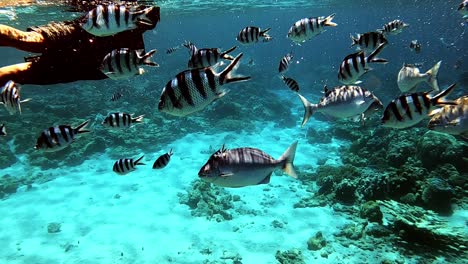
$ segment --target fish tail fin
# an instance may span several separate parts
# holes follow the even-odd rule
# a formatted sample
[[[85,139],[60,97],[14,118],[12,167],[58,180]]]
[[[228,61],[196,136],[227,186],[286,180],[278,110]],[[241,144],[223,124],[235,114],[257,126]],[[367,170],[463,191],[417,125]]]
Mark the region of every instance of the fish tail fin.
[[[227,60],[234,60],[234,57],[228,54],[229,53],[233,51],[237,48],[237,46],[233,46],[233,47],[221,53],[220,56],[221,57]]]
[[[233,76],[233,72],[238,68],[241,57],[242,59],[243,53],[241,53],[236,57],[232,61],[219,75],[219,80],[220,84],[230,83],[234,82],[238,82],[248,80],[252,77],[248,76]]]
[[[331,26],[333,27],[337,26],[337,24],[333,22],[332,21],[332,20],[335,16],[336,14],[334,13],[328,16],[324,19],[323,25],[327,26]]]
[[[74,130],[76,134],[83,133],[92,132],[89,130],[84,130],[85,127],[89,124],[90,120],[87,120],[85,121],[76,127]]]
[[[385,64],[389,62],[387,60],[382,58],[378,58],[376,57],[383,49],[386,45],[386,43],[382,43],[367,57],[367,61],[370,62],[377,63],[381,63]]]
[[[172,156],[173,154],[173,150],[172,147],[168,153],[169,156]]]
[[[437,77],[438,73],[441,63],[441,61],[439,61],[429,70],[425,73],[428,75],[428,80],[427,80],[431,87],[432,87],[433,91],[437,91],[441,90],[439,89]]]
[[[356,38],[351,34],[350,33],[350,37],[352,41],[351,47],[356,45],[359,44],[359,34],[357,38]]]
[[[259,32],[259,35],[262,36],[268,36],[267,32],[272,28],[268,28],[266,29],[265,29]]]
[[[143,119],[144,115],[142,115],[132,118],[132,123],[139,123],[143,122]]]
[[[305,125],[314,112],[317,107],[317,105],[316,104],[312,104],[304,97],[298,93],[297,94],[303,104],[304,108],[304,115],[303,120],[301,126],[302,127]]]
[[[136,160],[135,160],[134,164],[137,165],[145,165],[145,163],[141,162],[139,162],[143,159],[144,155],[141,156],[141,157]]]
[[[30,98],[26,98],[28,99],[21,100],[18,105],[18,110],[21,115],[22,112],[21,103],[23,103],[33,100]]]
[[[139,54],[139,58],[142,64],[143,64],[155,67],[159,67],[159,64],[155,62],[151,61],[151,57],[155,54],[156,50],[157,49],[152,49],[154,50],[151,50],[145,54],[141,56]]]
[[[278,160],[284,163],[282,167],[282,170],[290,176],[297,179],[297,175],[293,165],[293,163],[295,156],[298,141],[294,141],[282,155]]]
[[[446,89],[437,94],[433,97],[430,99],[432,104],[435,105],[457,105],[457,103],[453,101],[445,101],[444,98],[450,94],[456,86],[456,83],[455,83],[451,85]]]

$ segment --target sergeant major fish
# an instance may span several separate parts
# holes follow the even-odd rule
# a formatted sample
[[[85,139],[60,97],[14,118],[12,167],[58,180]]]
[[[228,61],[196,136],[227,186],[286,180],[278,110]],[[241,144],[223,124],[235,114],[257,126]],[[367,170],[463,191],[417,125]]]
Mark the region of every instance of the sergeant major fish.
[[[217,48],[206,48],[198,49],[192,42],[188,42],[183,45],[190,50],[190,58],[188,64],[188,68],[191,69],[203,68],[212,66],[219,62],[221,59],[232,60],[235,58],[228,54],[235,50],[238,46],[234,46],[227,50],[222,52]]]
[[[324,95],[320,100],[318,104],[311,104],[306,98],[299,94],[298,95],[304,107],[304,117],[301,126],[305,125],[314,112],[318,112],[338,118],[345,118],[360,117],[364,120],[363,113],[366,112],[370,112],[370,108],[375,109],[382,109],[383,106],[380,100],[371,92],[359,86],[342,86],[336,87],[330,90],[325,86],[324,89]]]
[[[21,114],[22,110],[21,109],[21,103],[23,103],[27,102],[31,100],[30,98],[22,100],[20,98],[20,88],[15,82],[10,80],[3,86],[0,92],[0,104],[3,104],[9,113],[12,115],[18,112]]]
[[[437,113],[432,116],[428,124],[428,128],[439,132],[446,133],[454,135],[460,135],[468,139],[468,96],[463,96],[454,101],[458,105],[447,105],[440,109]]]
[[[401,129],[413,126],[429,116],[433,115],[435,110],[438,106],[451,105],[456,105],[456,103],[449,101],[444,101],[442,100],[453,91],[455,84],[453,84],[445,90],[431,97],[430,92],[422,92],[403,95],[391,101],[385,109],[382,119],[382,126]]]
[[[142,9],[135,7],[128,7],[124,5],[112,4],[107,5],[98,5],[87,13],[82,19],[81,26],[84,30],[93,35],[100,37],[109,36],[125,31],[135,29],[140,26],[151,28],[153,28],[159,20],[159,7],[153,6]]]
[[[378,32],[368,32],[363,34],[359,34],[355,37],[351,35],[352,43],[351,47],[352,46],[357,45],[359,50],[363,50],[367,53],[369,53],[373,51],[379,46],[382,44],[387,44],[388,42],[384,35],[382,33]]]
[[[118,174],[120,175],[124,175],[129,173],[135,170],[137,165],[145,165],[144,163],[140,162],[143,158],[145,156],[141,156],[141,157],[135,160],[126,158],[123,158],[116,161],[113,166],[113,171]]]
[[[114,102],[118,100],[120,100],[123,95],[120,91],[118,91],[114,93],[111,97],[110,101]]]
[[[422,47],[421,43],[418,42],[418,40],[412,40],[410,43],[409,48],[415,51],[416,54],[420,53]]]
[[[88,120],[79,125],[75,128],[73,128],[69,125],[61,125],[53,127],[43,130],[37,140],[35,147],[36,150],[42,150],[46,152],[52,152],[64,149],[65,148],[72,143],[78,134],[90,132],[89,130],[84,130],[84,129],[90,121]]]
[[[142,123],[144,115],[141,115],[136,117],[132,117],[132,115],[127,113],[119,112],[109,114],[102,123],[104,126],[112,128],[126,128],[130,127],[134,124],[138,123]]]
[[[134,50],[126,48],[122,48],[120,49],[116,49],[106,55],[104,58],[101,66],[101,70],[105,75],[114,80],[128,79],[129,78],[136,75],[140,75],[144,73],[144,69],[139,66],[146,65],[154,67],[159,67],[158,64],[149,59],[155,54],[156,50],[152,50],[145,54],[143,50]]]
[[[336,14],[332,14],[327,17],[313,17],[300,19],[291,26],[288,32],[287,37],[297,44],[304,42],[320,34],[325,31],[325,27],[328,26],[334,27],[338,25],[332,21],[332,20]]]
[[[248,26],[240,31],[236,39],[241,43],[245,45],[249,45],[257,43],[260,39],[264,40],[266,38],[271,37],[266,33],[272,28],[269,28],[262,30],[258,27],[252,26]]]
[[[279,73],[286,72],[288,70],[289,66],[290,63],[293,58],[292,52],[291,52],[287,54],[281,59],[278,69]]]
[[[386,44],[382,44],[368,56],[366,58],[364,51],[360,51],[346,56],[340,65],[338,74],[338,78],[341,83],[346,84],[358,84],[363,81],[357,81],[360,77],[372,69],[368,67],[368,63],[381,63],[386,64],[388,61],[385,59],[375,57],[382,51]]]
[[[241,52],[222,72],[217,73],[211,68],[194,69],[181,72],[174,78],[168,82],[163,89],[161,94],[158,106],[158,110],[174,116],[184,116],[201,110],[214,101],[224,96],[228,91],[220,87],[226,84],[249,80],[251,77],[239,76],[233,76],[233,73],[238,66],[243,55]]]
[[[292,78],[281,75],[280,77],[283,81],[291,90],[295,92],[299,92],[299,84],[293,79]]]
[[[384,25],[382,29],[378,29],[377,31],[384,34],[389,34],[394,35],[398,34],[402,32],[404,28],[408,27],[409,25],[400,20],[394,20],[390,22],[389,22]]]
[[[152,169],[161,169],[165,167],[166,167],[169,162],[172,155],[173,155],[172,148],[169,152],[164,154],[157,158],[153,165]]]
[[[415,65],[408,64],[404,64],[398,73],[397,82],[399,88],[402,93],[413,92],[416,90],[418,84],[422,82],[427,82],[431,86],[434,91],[439,91],[439,88],[437,78],[438,72],[441,64],[441,60],[434,65],[431,69],[424,73],[420,73],[419,68]]]
[[[297,144],[296,140],[283,154],[280,158],[276,160],[265,152],[255,148],[238,148],[229,150],[223,147],[212,155],[207,162],[203,165],[198,174],[201,180],[220,186],[227,187],[240,187],[263,184],[269,184],[272,173],[277,169],[280,168],[291,177],[298,178],[293,166]]]

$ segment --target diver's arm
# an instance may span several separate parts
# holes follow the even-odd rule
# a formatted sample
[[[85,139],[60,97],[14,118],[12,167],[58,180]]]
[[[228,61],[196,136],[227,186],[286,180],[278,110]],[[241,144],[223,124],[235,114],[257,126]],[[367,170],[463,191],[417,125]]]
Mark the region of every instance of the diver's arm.
[[[0,25],[0,46],[14,47],[14,48],[29,52],[41,53],[45,50],[44,37],[40,34],[36,32],[32,31],[25,32],[6,25]]]
[[[21,84],[28,83],[31,75],[30,73],[30,69],[32,64],[32,62],[24,62],[26,63],[22,63],[1,67],[0,70],[0,85],[2,85],[11,80]]]

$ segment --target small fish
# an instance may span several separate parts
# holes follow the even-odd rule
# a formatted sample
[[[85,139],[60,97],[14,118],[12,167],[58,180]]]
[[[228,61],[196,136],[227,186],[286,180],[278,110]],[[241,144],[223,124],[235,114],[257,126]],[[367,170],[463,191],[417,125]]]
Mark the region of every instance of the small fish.
[[[338,25],[331,20],[334,18],[335,14],[332,14],[327,17],[316,17],[304,18],[294,23],[291,27],[288,32],[287,37],[297,44],[304,42],[320,34],[325,31],[325,26],[329,26],[334,27]]]
[[[351,54],[345,57],[340,65],[338,74],[338,78],[340,82],[347,85],[350,84],[358,84],[363,81],[357,81],[360,77],[372,69],[368,67],[368,63],[379,63],[386,64],[388,61],[385,59],[375,57],[382,51],[386,44],[380,44],[370,55],[366,57],[364,51],[360,51],[356,53]]]
[[[118,174],[120,175],[124,175],[135,170],[137,165],[145,165],[144,163],[140,162],[141,158],[142,160],[144,156],[141,156],[141,157],[135,160],[126,158],[123,158],[116,161],[113,166],[113,171]]]
[[[273,37],[269,35],[266,35],[266,37],[265,35],[262,41],[262,42],[267,43],[265,42],[269,42],[273,40]]]
[[[286,72],[288,70],[289,66],[290,63],[293,58],[292,52],[290,52],[282,58],[279,64],[279,69],[278,67],[279,73]]]
[[[1,124],[0,129],[0,136],[6,136],[7,134],[5,124]]]
[[[171,54],[175,52],[180,49],[180,45],[179,45],[166,49],[166,54]]]
[[[351,35],[352,43],[351,47],[352,46],[357,45],[359,50],[362,50],[366,52],[366,53],[370,53],[376,49],[376,48],[382,44],[386,44],[389,42],[388,41],[382,33],[378,32],[368,32],[363,34],[359,34],[355,37]]]
[[[441,60],[434,65],[431,69],[424,73],[420,73],[418,66],[409,64],[404,64],[398,73],[397,82],[399,88],[402,93],[410,93],[415,91],[418,84],[422,82],[426,82],[432,87],[433,91],[439,91],[439,88],[437,78],[438,72],[441,64]]]
[[[332,117],[341,118],[350,118],[357,117],[364,118],[363,113],[383,108],[381,101],[370,91],[359,86],[339,86],[329,90],[326,85],[324,88],[324,95],[320,100],[318,104],[311,104],[306,98],[299,94],[298,95],[304,107],[304,117],[301,126],[303,127],[315,112],[319,112]]]
[[[118,92],[115,92],[112,96],[110,100],[114,102],[115,101],[120,100],[123,96],[123,95],[120,91],[116,91]]]
[[[468,0],[464,0],[458,7],[457,9],[460,14],[462,14],[463,18],[468,19]]]
[[[409,48],[415,51],[416,54],[420,53],[422,46],[418,41],[419,40],[412,40],[410,43]]]
[[[228,60],[232,60],[235,58],[228,54],[235,50],[238,46],[234,46],[227,50],[222,52],[217,48],[208,48],[198,49],[193,43],[189,42],[183,45],[190,50],[190,58],[188,64],[188,69],[195,69],[209,67],[214,65],[222,59]]]
[[[254,66],[255,66],[255,62],[253,58],[250,58],[248,62],[247,61],[247,66],[251,67]]]
[[[21,103],[23,103],[27,102],[31,100],[30,98],[22,100],[20,98],[20,87],[15,82],[10,80],[1,88],[0,95],[0,104],[3,104],[7,110],[10,114],[11,115],[18,113],[16,112],[22,113],[21,108]]]
[[[264,30],[262,30],[258,27],[250,26],[243,29],[239,32],[237,37],[236,40],[245,45],[248,45],[257,43],[260,39],[263,39],[270,36],[266,33],[272,28],[268,28]]]
[[[172,148],[169,152],[164,154],[157,158],[153,165],[153,169],[161,169],[165,167],[166,167],[169,162],[172,155],[173,155]]]
[[[154,28],[159,19],[160,8],[155,6],[147,7],[143,9],[134,7],[128,7],[124,5],[111,4],[107,5],[98,5],[87,13],[82,19],[81,26],[84,30],[93,35],[100,37],[109,36],[125,31],[135,29],[141,26],[150,28]]]
[[[299,92],[299,84],[293,79],[289,77],[287,77],[283,75],[280,76],[280,77],[283,81],[291,90],[295,92]]]
[[[385,109],[381,120],[384,127],[398,128],[399,129],[410,127],[418,123],[429,116],[433,115],[437,107],[447,105],[456,105],[456,103],[448,101],[443,101],[444,97],[448,96],[453,90],[456,85],[452,84],[450,87],[434,96],[430,96],[430,92],[422,92],[403,95],[391,101]]]
[[[198,174],[201,180],[220,186],[227,187],[242,187],[269,183],[272,174],[275,170],[280,168],[291,177],[298,178],[293,165],[297,144],[296,140],[283,154],[280,158],[276,160],[265,152],[255,148],[238,148],[229,150],[223,147],[212,155],[206,163],[200,170]]]
[[[144,73],[144,69],[139,66],[146,65],[154,67],[159,67],[158,64],[150,60],[156,51],[157,50],[152,50],[147,53],[143,55],[144,51],[142,50],[134,50],[126,48],[122,48],[120,49],[116,49],[111,52],[104,57],[101,67],[101,71],[107,76],[112,79],[115,80],[127,79],[136,75],[140,75]]]
[[[458,105],[447,105],[442,108],[434,114],[429,122],[428,127],[431,130],[433,130],[454,135],[461,135],[466,138],[468,138],[468,96],[463,96],[454,101]]]
[[[53,127],[43,130],[37,140],[35,147],[36,150],[42,150],[46,152],[52,152],[64,149],[73,142],[75,138],[78,134],[90,132],[89,130],[84,130],[90,120],[87,120],[79,125],[75,128],[73,128],[69,125],[61,125]]]
[[[394,20],[384,25],[382,29],[378,29],[377,31],[384,34],[389,34],[394,35],[398,34],[402,32],[404,28],[408,27],[409,25],[400,20]]]
[[[212,68],[207,68],[187,70],[179,73],[171,80],[167,82],[161,94],[158,106],[159,111],[176,116],[185,116],[203,109],[214,101],[224,96],[228,91],[220,87],[226,84],[249,80],[251,77],[239,76],[233,76],[234,71],[238,66],[243,54],[241,53],[220,73],[215,72]]]
[[[142,123],[144,115],[141,115],[136,117],[132,117],[132,115],[127,113],[119,112],[115,112],[117,113],[112,113],[107,116],[102,123],[104,126],[112,128],[126,128],[130,127],[134,124],[138,123]]]

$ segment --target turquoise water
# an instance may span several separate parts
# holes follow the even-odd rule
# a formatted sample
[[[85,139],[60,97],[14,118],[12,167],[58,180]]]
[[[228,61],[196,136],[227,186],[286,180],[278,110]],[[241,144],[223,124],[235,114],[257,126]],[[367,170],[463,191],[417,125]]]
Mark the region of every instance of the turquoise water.
[[[385,106],[400,94],[396,79],[403,63],[420,63],[422,73],[442,59],[438,79],[441,90],[457,82],[451,100],[467,94],[467,23],[456,10],[460,1],[282,1],[249,1],[226,3],[218,1],[160,1],[161,20],[155,29],[144,33],[145,49],[158,49],[153,59],[159,64],[158,68],[145,67],[146,74],[126,80],[81,81],[52,85],[22,85],[21,97],[33,99],[22,105],[22,114],[10,115],[2,108],[0,112],[0,123],[6,123],[8,135],[1,138],[0,233],[0,263],[461,263],[466,259],[467,235],[468,146],[465,138],[430,131],[426,128],[427,122],[402,130],[380,127],[380,113],[369,118],[364,125],[353,120],[341,120],[317,113],[301,128],[304,109],[298,97],[283,84],[277,73],[278,63],[283,56],[292,51],[294,58],[287,74],[299,83],[301,94],[314,104],[322,97],[323,86],[338,87],[337,72],[343,57],[354,52],[349,35],[375,30],[397,18],[411,25],[400,34],[388,37],[390,43],[379,56],[390,61],[385,65],[372,65],[373,70],[363,76],[361,85],[376,94]],[[240,46],[231,54],[245,53],[236,73],[252,77],[250,81],[226,85],[229,93],[200,112],[181,118],[159,112],[157,106],[163,86],[178,73],[186,69],[189,54],[183,47],[168,56],[166,49],[179,45],[187,39],[200,47],[218,47],[224,50],[236,45]],[[299,142],[294,163],[300,179],[293,179],[277,169],[269,184],[235,188],[222,188],[200,182],[197,173],[209,157],[224,144],[228,148],[255,147],[277,159],[295,139]],[[0,13],[0,23],[24,30],[29,26],[76,18],[82,13],[67,12],[67,6],[33,5],[24,7],[4,7]],[[66,149],[52,153],[37,152],[33,147],[41,131],[50,126],[64,124],[76,125],[89,119],[91,132],[80,136]],[[312,16],[327,16],[334,13],[337,26],[300,45],[294,45],[286,36],[289,27],[299,19]],[[106,115],[119,110],[144,116],[144,123],[124,130],[112,131],[100,125]],[[270,29],[273,41],[243,47],[235,39],[240,29],[253,25]],[[119,176],[112,171],[113,162],[121,158],[137,158],[142,155],[144,164],[126,176]],[[8,47],[0,47],[1,66],[19,63],[30,54]],[[152,170],[152,162],[172,148],[174,153],[167,167],[161,170]],[[408,46],[415,38],[423,45],[418,55]],[[116,91],[122,91],[123,98],[114,102],[109,100]],[[419,91],[430,90],[428,84],[421,84]]]

